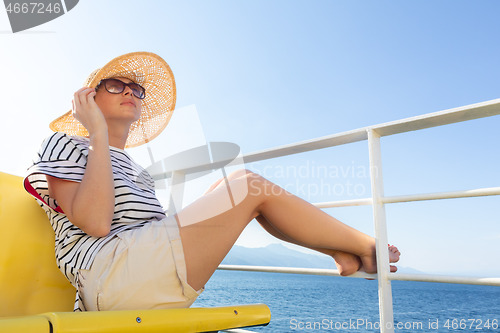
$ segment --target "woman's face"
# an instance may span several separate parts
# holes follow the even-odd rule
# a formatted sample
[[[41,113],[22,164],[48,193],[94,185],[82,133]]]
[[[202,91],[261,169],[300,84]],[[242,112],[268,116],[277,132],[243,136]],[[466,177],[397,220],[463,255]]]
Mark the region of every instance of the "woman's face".
[[[107,91],[103,83],[96,92],[95,101],[101,110],[107,122],[114,121],[126,122],[131,124],[140,118],[142,104],[142,100],[133,95],[133,93],[130,87],[126,86],[121,93],[114,94]],[[134,82],[130,79],[119,77],[115,77],[113,78],[126,83]]]

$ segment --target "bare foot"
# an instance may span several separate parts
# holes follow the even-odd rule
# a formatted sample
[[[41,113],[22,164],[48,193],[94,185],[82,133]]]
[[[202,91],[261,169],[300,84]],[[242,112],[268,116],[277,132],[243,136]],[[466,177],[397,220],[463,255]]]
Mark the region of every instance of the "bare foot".
[[[332,255],[340,275],[343,276],[347,276],[353,274],[358,271],[361,267],[361,261],[359,257],[353,254],[339,251],[335,251]]]
[[[370,253],[366,255],[360,256],[363,270],[367,273],[377,273],[376,256],[375,247],[374,245]],[[394,263],[398,262],[400,257],[400,253],[396,246],[390,245],[388,246],[389,254],[389,262]],[[397,267],[393,265],[390,265],[390,272],[394,273],[397,271]]]

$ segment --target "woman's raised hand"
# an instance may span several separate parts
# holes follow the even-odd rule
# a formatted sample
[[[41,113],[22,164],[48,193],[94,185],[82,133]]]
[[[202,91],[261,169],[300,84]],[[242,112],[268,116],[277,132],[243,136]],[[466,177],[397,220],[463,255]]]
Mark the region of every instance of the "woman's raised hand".
[[[114,213],[115,198],[113,176],[109,147],[108,127],[104,116],[94,99],[96,92],[94,88],[84,87],[75,92],[72,105],[72,115],[89,131],[89,147],[84,176],[81,182],[73,182],[52,177],[47,177],[49,185],[49,190],[72,223],[89,235],[99,237],[109,234]]]
[[[107,123],[99,107],[96,103],[94,99],[96,92],[94,88],[84,87],[75,92],[72,104],[72,114],[88,131],[90,135],[95,133],[104,132],[107,134]]]

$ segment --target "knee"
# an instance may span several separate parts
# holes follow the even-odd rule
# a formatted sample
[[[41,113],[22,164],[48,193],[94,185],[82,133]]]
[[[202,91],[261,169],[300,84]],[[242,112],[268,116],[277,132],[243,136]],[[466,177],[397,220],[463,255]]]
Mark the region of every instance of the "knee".
[[[249,188],[251,184],[253,187],[260,186],[260,183],[264,181],[264,178],[256,173],[248,169],[239,169],[237,170],[232,172],[227,175],[226,178],[229,181],[235,181],[238,183],[244,182],[246,181]],[[221,178],[222,181],[225,178]]]
[[[248,193],[253,196],[260,196],[270,191],[268,190],[273,184],[262,176],[249,170],[245,169],[245,173],[241,175],[240,179],[241,178],[245,180],[247,184]]]
[[[246,183],[246,193],[255,196],[259,196],[266,193],[270,192],[271,187],[272,188],[277,186],[271,182],[260,175],[248,169],[240,169],[231,173],[227,176],[227,180],[231,183],[235,182],[240,186]]]
[[[234,172],[237,174],[239,174],[239,177],[243,177],[249,180],[265,180],[262,176],[248,169],[241,169]]]
[[[238,170],[231,172],[227,177],[228,180],[236,179],[241,177],[252,178],[259,176],[259,175],[247,169],[238,169]]]

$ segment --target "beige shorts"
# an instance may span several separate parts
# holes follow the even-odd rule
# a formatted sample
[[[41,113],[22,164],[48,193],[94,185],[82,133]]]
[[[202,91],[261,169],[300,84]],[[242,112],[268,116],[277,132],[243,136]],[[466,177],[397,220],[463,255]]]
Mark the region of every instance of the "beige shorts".
[[[79,270],[78,282],[80,295],[87,311],[147,309],[186,308],[192,304],[203,290],[195,291],[187,282],[186,265],[178,226],[174,217],[170,217],[160,221],[151,223],[140,228],[125,231],[120,233],[106,244],[99,252],[89,270]]]

